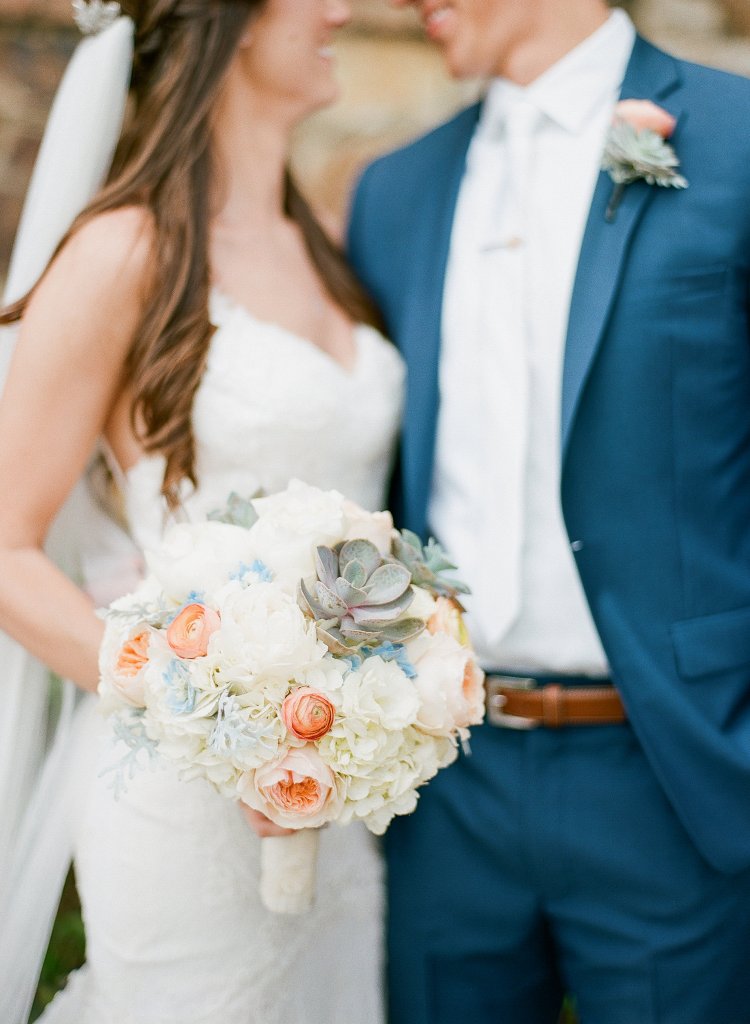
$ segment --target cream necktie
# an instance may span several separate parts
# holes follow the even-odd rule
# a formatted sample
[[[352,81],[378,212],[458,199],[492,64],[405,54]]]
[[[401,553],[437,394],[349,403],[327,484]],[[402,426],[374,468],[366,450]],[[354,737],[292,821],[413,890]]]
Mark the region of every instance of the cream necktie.
[[[483,172],[496,176],[487,194],[495,195],[495,207],[487,211],[486,227],[480,235],[481,268],[480,322],[492,327],[481,332],[484,341],[481,352],[482,385],[488,389],[484,397],[487,462],[484,475],[486,506],[497,510],[497,516],[485,517],[487,535],[477,538],[481,559],[488,571],[481,572],[481,582],[472,604],[485,641],[494,646],[507,632],[520,611],[528,428],[528,369],[526,305],[528,202],[535,132],[542,114],[522,97],[514,97],[506,105],[504,122],[486,139]]]

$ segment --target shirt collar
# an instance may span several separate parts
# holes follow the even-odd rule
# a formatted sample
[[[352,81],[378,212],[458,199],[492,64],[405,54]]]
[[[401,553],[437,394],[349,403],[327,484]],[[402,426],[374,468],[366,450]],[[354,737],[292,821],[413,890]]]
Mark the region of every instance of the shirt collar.
[[[525,88],[501,77],[491,81],[480,118],[479,131],[484,134],[492,132],[494,126],[503,122],[509,105],[521,101],[530,103],[563,129],[573,134],[579,133],[599,106],[618,95],[635,42],[636,34],[632,21],[622,9],[615,9],[601,27]]]

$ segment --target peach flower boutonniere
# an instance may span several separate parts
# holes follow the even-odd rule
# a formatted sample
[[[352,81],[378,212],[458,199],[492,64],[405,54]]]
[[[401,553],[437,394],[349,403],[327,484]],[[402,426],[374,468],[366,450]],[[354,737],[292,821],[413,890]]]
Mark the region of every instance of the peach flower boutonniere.
[[[679,173],[680,161],[673,147],[668,142],[676,126],[676,120],[671,114],[647,100],[624,100],[617,104],[607,139],[601,168],[608,172],[615,186],[606,213],[607,222],[613,222],[626,187],[635,181],[643,180],[652,185],[682,189],[688,188],[688,180]]]

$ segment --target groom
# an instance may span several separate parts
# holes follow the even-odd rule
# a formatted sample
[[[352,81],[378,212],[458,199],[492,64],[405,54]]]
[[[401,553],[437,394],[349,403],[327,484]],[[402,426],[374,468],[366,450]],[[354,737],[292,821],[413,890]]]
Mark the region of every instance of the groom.
[[[350,231],[350,255],[409,365],[408,398],[397,485],[402,525],[443,542],[472,586],[471,629],[490,679],[489,722],[472,733],[472,753],[428,786],[416,814],[395,823],[389,834],[391,1024],[555,1024],[564,992],[573,993],[582,1024],[747,1024],[750,1020],[750,145],[750,82],[675,60],[637,36],[627,16],[597,0],[412,0],[453,75],[491,79],[486,101],[366,170],[356,193]],[[620,191],[600,165],[618,100],[651,101],[617,109],[624,118],[650,123],[681,164],[660,186],[639,178]]]

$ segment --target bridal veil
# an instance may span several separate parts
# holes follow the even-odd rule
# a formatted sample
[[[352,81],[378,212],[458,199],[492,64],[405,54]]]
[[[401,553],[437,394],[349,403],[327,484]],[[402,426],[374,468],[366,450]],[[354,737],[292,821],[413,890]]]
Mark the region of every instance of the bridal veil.
[[[72,683],[52,680],[48,671],[9,637],[0,633],[0,958],[0,1020],[5,1024],[26,1024],[71,854],[72,828],[84,774],[81,769],[80,738],[91,701],[79,699]],[[82,40],[70,62],[54,102],[26,200],[12,256],[3,306],[21,298],[38,282],[64,234],[105,181],[122,126],[132,66],[134,26],[130,19],[120,16],[99,33]],[[110,571],[117,553],[127,549],[127,541],[99,508],[81,482],[59,515],[48,542],[48,552],[72,577],[82,581],[85,564],[100,559],[104,571]],[[0,385],[5,381],[17,330],[14,326],[0,330]]]

